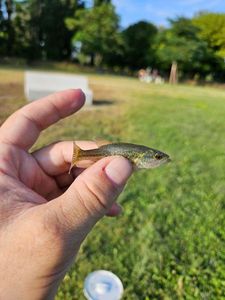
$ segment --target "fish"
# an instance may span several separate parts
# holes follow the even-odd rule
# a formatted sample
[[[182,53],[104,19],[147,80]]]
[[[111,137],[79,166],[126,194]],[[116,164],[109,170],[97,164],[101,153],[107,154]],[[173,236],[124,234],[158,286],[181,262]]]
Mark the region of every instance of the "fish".
[[[71,164],[69,172],[70,173],[73,167],[76,166],[79,161],[86,160],[90,160],[95,162],[104,157],[113,156],[122,156],[129,160],[132,164],[135,169],[150,169],[155,168],[171,161],[169,155],[161,151],[142,145],[135,144],[129,143],[117,143],[103,142],[100,147],[95,149],[85,150],[81,149],[74,141],[73,146],[73,155]]]

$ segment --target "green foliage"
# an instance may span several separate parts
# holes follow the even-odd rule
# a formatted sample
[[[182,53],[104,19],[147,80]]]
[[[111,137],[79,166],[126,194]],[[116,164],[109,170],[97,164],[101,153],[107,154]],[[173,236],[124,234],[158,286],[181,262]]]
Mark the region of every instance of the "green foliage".
[[[14,52],[13,50],[15,56],[27,58],[30,57],[30,53],[29,53],[31,46],[30,47],[31,41],[31,31],[27,29],[30,20],[30,16],[28,3],[24,2],[17,2],[15,6],[15,17],[13,20],[13,26],[15,30],[15,39],[13,47]]]
[[[94,0],[94,2],[93,6],[99,6],[105,3],[107,4],[111,3],[111,0]]]
[[[118,33],[119,19],[112,4],[103,3],[103,4],[95,6],[89,9],[83,10],[79,10],[76,14],[76,18],[68,18],[66,21],[68,28],[76,30],[76,34],[74,36],[74,42],[82,42],[82,52],[87,55],[91,56],[91,64],[98,65],[104,62],[106,56],[116,51],[120,41],[119,35]]]
[[[136,69],[151,66],[154,62],[155,57],[152,45],[153,45],[155,37],[157,33],[157,28],[153,24],[143,21],[142,21],[130,26],[122,32],[125,47],[124,54],[125,63],[132,68]]]
[[[6,53],[10,56],[12,53],[13,46],[14,40],[14,29],[12,25],[12,16],[14,9],[14,1],[12,0],[6,0],[4,1],[0,1],[0,42],[3,44],[2,49],[0,49],[0,54],[2,53]]]
[[[175,19],[170,19],[170,24],[171,30],[175,36],[182,37],[188,40],[196,40],[196,35],[198,32],[199,31],[198,28],[193,25],[190,19],[183,17],[178,17]]]
[[[35,0],[26,0],[22,1],[6,1],[6,2],[11,2],[11,12],[6,19],[3,18],[4,29],[6,38],[5,55],[14,55],[25,57],[29,60],[40,59],[38,58],[47,59],[61,60],[66,58],[70,58],[71,52],[71,43],[72,33],[67,28],[64,22],[64,19],[73,15],[74,15],[75,10],[84,6],[83,1],[75,0],[71,0],[67,1],[63,0],[49,1],[43,0],[39,1]],[[1,25],[1,16],[0,18],[0,27]],[[6,46],[10,44],[10,48]],[[5,5],[6,8],[10,6]]]
[[[5,25],[3,14],[3,4],[4,4],[2,0],[0,0],[0,46],[1,44],[0,51],[0,55],[2,55],[6,53],[6,46],[5,48],[7,38],[6,34]]]
[[[199,28],[192,24],[192,20],[182,17],[175,20],[170,20],[171,25],[169,29],[165,29],[159,32],[156,42],[155,46],[158,60],[159,68],[168,72],[170,68],[172,61],[177,61],[179,67],[181,77],[192,77],[198,74],[200,78],[204,78],[208,74],[215,74],[220,68],[223,62],[208,45],[206,41],[205,41],[199,37]]]
[[[218,55],[224,59],[225,59],[225,14],[219,13],[200,13],[192,20],[193,24],[199,28],[200,29],[198,33],[199,37],[203,40],[207,42],[209,46],[210,47],[215,50]]]
[[[129,74],[141,68],[149,67],[158,69],[163,76],[168,77],[172,62],[177,60],[180,79],[184,79],[215,80],[224,81],[225,75],[225,14],[208,12],[200,13],[191,19],[180,17],[170,20],[169,28],[158,28],[149,22],[141,21],[122,30],[120,26],[120,19],[111,0],[93,0],[91,6],[84,0],[57,0],[53,1],[47,0],[0,0],[0,57],[19,57],[24,58],[29,62],[36,60],[50,60],[59,61],[76,59],[80,64],[96,65],[99,69],[107,68],[111,70],[124,71]]]
[[[82,1],[73,0],[69,1],[60,0],[52,1],[44,1],[30,0],[29,3],[30,18],[29,25],[31,36],[31,47],[35,52],[40,55],[46,59],[53,59],[57,60],[65,58],[69,58],[71,53],[71,42],[72,34],[67,28],[64,22],[64,19],[73,15],[77,8],[84,6],[83,5]]]

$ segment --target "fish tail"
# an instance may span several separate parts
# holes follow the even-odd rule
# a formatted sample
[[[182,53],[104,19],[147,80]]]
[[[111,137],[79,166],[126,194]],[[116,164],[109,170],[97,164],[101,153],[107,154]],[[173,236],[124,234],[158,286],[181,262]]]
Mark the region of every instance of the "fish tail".
[[[80,148],[74,141],[73,144],[73,153],[71,165],[69,170],[69,174],[70,174],[72,169],[76,164],[79,159],[79,155],[82,150]]]

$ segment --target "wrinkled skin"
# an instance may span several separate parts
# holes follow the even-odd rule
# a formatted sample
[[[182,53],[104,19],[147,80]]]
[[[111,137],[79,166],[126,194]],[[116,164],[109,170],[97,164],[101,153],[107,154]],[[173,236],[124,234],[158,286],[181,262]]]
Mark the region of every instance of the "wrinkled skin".
[[[45,147],[32,153],[28,152],[38,137],[41,131],[59,120],[77,111],[84,104],[84,96],[81,90],[66,90],[49,96],[43,99],[27,105],[9,117],[0,129],[0,267],[0,299],[14,300],[19,299],[53,299],[59,284],[73,261],[83,240],[97,222],[106,214],[113,216],[119,215],[120,207],[114,202],[123,188],[132,171],[130,163],[122,157],[113,157],[102,159],[85,170],[75,168],[72,174],[68,174],[72,153],[72,141],[60,142]],[[94,142],[76,142],[81,147],[85,149],[96,147]]]

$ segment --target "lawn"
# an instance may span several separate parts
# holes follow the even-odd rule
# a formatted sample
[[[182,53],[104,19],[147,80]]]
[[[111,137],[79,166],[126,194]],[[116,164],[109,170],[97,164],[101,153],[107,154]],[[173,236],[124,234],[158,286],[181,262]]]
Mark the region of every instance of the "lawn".
[[[119,201],[124,207],[124,213],[118,218],[104,218],[95,228],[84,243],[74,266],[65,278],[56,297],[57,300],[83,300],[83,281],[88,273],[97,269],[105,269],[113,271],[122,279],[125,289],[124,300],[181,299],[225,299],[225,138],[225,90],[206,87],[155,85],[141,83],[132,78],[107,76],[90,74],[89,78],[95,97],[95,105],[91,108],[86,108],[74,116],[68,118],[47,129],[40,138],[35,148],[60,139],[107,139],[112,141],[135,142],[162,150],[169,154],[173,162],[157,169],[136,172],[128,184]],[[23,72],[18,70],[8,70],[1,68],[0,73],[0,123],[14,110],[25,103],[23,92]]]

